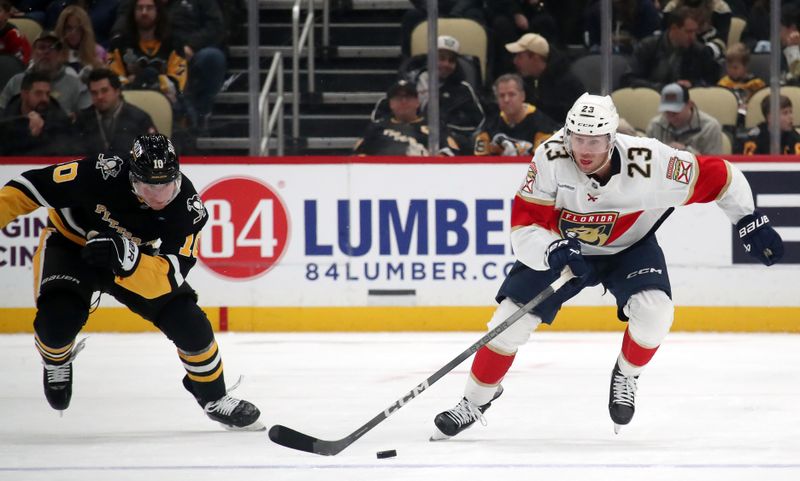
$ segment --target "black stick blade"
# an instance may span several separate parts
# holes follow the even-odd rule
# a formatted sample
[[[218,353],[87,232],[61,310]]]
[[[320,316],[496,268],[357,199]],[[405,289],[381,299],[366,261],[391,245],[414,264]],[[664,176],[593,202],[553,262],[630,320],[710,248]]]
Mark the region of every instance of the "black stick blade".
[[[269,438],[274,442],[280,445],[293,449],[316,454],[314,448],[314,444],[317,439],[284,426],[280,425],[275,425],[270,428],[268,434]]]

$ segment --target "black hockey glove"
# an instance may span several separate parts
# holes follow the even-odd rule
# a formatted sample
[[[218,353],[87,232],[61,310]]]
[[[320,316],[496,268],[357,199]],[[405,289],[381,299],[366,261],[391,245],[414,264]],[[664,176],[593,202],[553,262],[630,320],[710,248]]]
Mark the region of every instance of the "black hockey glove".
[[[573,238],[555,240],[548,248],[546,254],[549,268],[559,273],[565,266],[569,266],[576,278],[581,279],[588,275],[589,269],[581,252],[581,246],[580,242]]]
[[[765,265],[769,266],[776,263],[782,258],[784,251],[782,240],[780,236],[771,225],[769,220],[766,215],[757,211],[744,217],[736,224],[737,231],[746,251]]]
[[[82,250],[82,257],[84,261],[97,267],[110,269],[116,275],[122,277],[130,276],[135,270],[140,260],[140,254],[138,246],[130,240],[121,236],[114,232],[107,232],[97,235],[87,241],[86,245]]]

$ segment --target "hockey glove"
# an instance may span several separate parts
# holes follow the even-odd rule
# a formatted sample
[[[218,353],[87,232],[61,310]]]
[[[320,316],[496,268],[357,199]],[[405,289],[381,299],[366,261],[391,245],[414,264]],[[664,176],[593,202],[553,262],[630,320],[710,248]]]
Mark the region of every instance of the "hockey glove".
[[[546,252],[547,261],[550,269],[559,272],[566,266],[569,266],[576,278],[582,279],[589,274],[589,268],[584,258],[581,253],[581,243],[576,239],[572,238],[556,240],[551,243]]]
[[[97,235],[87,241],[86,245],[82,250],[82,258],[88,263],[97,267],[110,269],[116,275],[122,277],[130,276],[135,270],[140,260],[140,254],[138,246],[130,240],[121,236],[114,232],[107,232]]]
[[[737,231],[746,251],[765,265],[769,266],[776,263],[782,258],[784,251],[782,240],[780,236],[771,225],[769,220],[766,215],[757,211],[744,217],[736,224]]]

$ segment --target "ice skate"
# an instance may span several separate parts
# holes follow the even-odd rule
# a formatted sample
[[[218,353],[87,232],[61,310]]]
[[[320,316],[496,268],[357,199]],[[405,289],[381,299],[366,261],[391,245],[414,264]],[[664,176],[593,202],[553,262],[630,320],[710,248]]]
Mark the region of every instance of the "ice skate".
[[[187,391],[191,393],[209,418],[220,423],[226,429],[234,431],[261,431],[267,429],[259,420],[260,412],[258,408],[250,402],[232,397],[228,394],[217,400],[203,404],[201,400],[195,394],[188,376],[184,376],[182,383]],[[238,387],[243,378],[241,377],[228,392],[229,393]]]
[[[429,441],[436,441],[448,439],[460,433],[472,425],[475,421],[480,420],[482,424],[486,424],[482,414],[491,406],[493,401],[500,397],[503,391],[502,386],[499,386],[493,397],[488,403],[478,406],[464,398],[452,409],[438,414],[434,419],[435,429]]]
[[[62,412],[68,408],[70,404],[72,393],[73,372],[72,363],[78,354],[84,347],[85,339],[82,339],[74,348],[67,361],[61,364],[52,364],[43,360],[43,384],[45,397],[51,407],[54,409]]]
[[[615,364],[611,377],[609,400],[609,413],[611,418],[614,423],[614,433],[618,434],[622,426],[629,424],[635,412],[635,397],[637,386],[638,376],[626,376],[620,372],[618,363]]]

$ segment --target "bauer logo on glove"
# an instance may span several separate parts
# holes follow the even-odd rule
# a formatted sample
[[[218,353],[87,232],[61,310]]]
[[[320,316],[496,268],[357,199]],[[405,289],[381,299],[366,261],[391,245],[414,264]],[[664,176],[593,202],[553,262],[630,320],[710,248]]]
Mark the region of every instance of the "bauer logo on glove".
[[[82,258],[88,263],[97,267],[110,269],[116,275],[122,277],[130,276],[135,270],[140,260],[140,254],[138,246],[132,241],[114,232],[107,232],[93,236],[89,239],[82,251]]]
[[[784,250],[782,240],[780,236],[771,225],[769,218],[765,215],[756,211],[752,214],[745,216],[737,223],[736,227],[746,252],[757,259],[765,265],[769,266],[774,264],[782,258]]]

